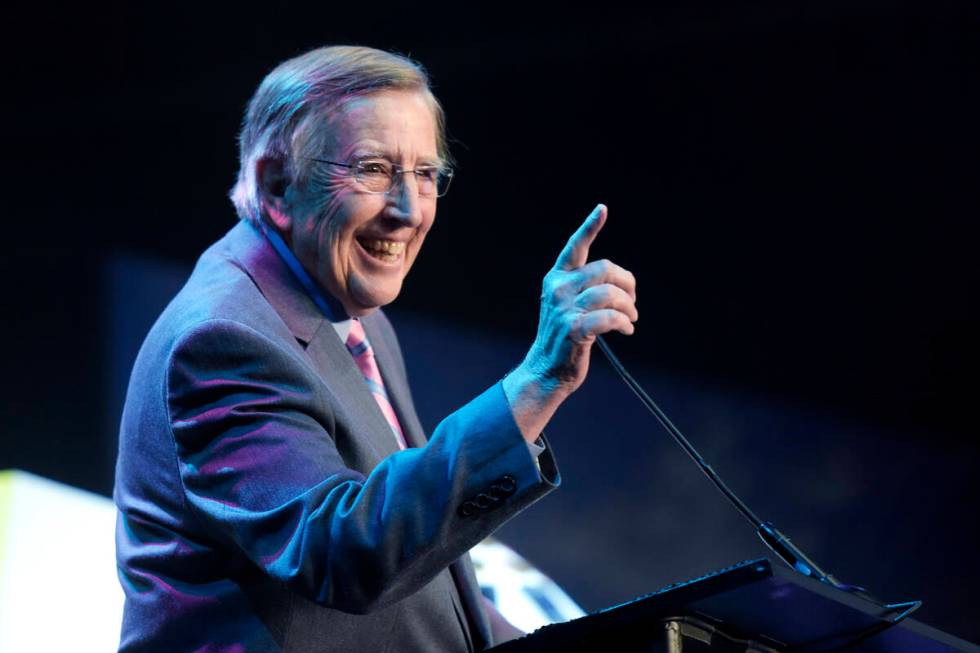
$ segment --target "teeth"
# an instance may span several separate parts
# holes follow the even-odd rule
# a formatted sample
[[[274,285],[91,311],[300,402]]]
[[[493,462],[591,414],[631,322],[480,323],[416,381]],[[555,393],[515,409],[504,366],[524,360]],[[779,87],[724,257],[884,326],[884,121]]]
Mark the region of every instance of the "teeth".
[[[394,256],[402,253],[405,248],[405,242],[401,242],[375,239],[365,239],[360,241],[366,248],[375,252],[382,253]]]

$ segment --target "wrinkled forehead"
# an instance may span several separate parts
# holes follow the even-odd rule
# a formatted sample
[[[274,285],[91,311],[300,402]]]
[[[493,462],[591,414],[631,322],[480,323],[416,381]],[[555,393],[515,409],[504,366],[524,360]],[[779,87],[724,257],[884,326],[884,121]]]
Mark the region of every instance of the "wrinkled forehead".
[[[351,155],[351,150],[360,147],[379,146],[409,148],[415,154],[428,159],[439,158],[440,151],[439,110],[435,99],[427,89],[385,89],[379,91],[348,96],[325,113],[318,128],[322,130],[323,145],[336,155]],[[377,154],[389,154],[379,150]]]

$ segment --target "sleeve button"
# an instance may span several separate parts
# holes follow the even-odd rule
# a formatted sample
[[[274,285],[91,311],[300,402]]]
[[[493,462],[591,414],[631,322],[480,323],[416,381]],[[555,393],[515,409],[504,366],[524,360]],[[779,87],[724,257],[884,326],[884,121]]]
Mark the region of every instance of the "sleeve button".
[[[487,494],[481,493],[475,497],[475,503],[476,507],[482,510],[486,510],[494,505],[494,501]]]

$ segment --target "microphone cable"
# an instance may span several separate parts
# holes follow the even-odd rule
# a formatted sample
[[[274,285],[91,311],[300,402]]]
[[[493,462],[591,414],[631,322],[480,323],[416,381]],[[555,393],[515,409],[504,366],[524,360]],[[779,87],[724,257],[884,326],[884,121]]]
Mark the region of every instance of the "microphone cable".
[[[921,601],[893,604],[885,603],[869,595],[863,588],[843,583],[823,570],[784,535],[769,522],[763,522],[726,484],[664,412],[629,373],[610,348],[602,336],[597,336],[596,343],[616,372],[667,432],[717,488],[752,525],[761,539],[772,552],[789,566],[804,575],[820,581],[842,591],[859,595],[876,604],[892,616],[887,623],[892,626],[907,617],[921,605]]]

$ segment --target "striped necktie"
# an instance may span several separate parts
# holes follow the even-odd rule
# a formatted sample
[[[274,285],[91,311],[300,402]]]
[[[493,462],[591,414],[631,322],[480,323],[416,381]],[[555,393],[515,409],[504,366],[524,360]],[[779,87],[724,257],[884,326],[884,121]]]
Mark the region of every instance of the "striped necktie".
[[[393,432],[400,448],[405,450],[406,446],[405,437],[395,412],[388,398],[378,366],[375,359],[373,350],[367,340],[363,326],[358,319],[352,319],[350,331],[346,344],[355,362],[365,379],[372,394]]]

